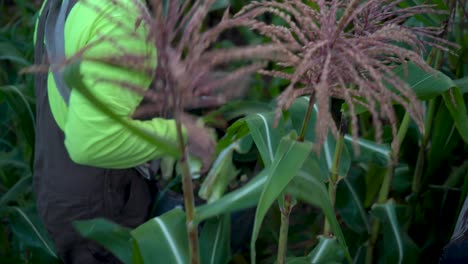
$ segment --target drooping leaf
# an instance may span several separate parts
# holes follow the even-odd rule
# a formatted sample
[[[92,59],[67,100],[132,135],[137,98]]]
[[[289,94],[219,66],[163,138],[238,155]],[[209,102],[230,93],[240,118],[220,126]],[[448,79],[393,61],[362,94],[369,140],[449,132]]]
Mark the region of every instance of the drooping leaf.
[[[251,243],[251,262],[255,263],[256,252],[255,251],[255,243],[264,217],[272,204],[283,192],[289,183],[297,174],[309,154],[312,150],[312,143],[308,142],[299,142],[291,140],[287,138],[283,138],[281,141],[273,160],[270,166],[266,168],[268,171],[268,177],[257,206]]]
[[[8,214],[9,222],[12,229],[14,235],[18,237],[25,245],[35,247],[41,249],[52,257],[57,258],[57,255],[53,244],[47,234],[36,213],[28,208],[24,208],[16,206],[9,206],[7,207],[0,208],[0,212],[3,211]]]
[[[319,236],[319,242],[311,253],[308,257],[309,259],[309,263],[341,263],[344,259],[344,254],[336,238],[334,237],[329,237]]]
[[[133,246],[132,237],[130,233],[130,229],[121,226],[106,219],[99,218],[97,219],[80,221],[76,221],[74,224],[75,228],[79,231],[82,236],[95,241],[111,252],[124,263],[129,264],[133,263],[132,259],[133,257]]]
[[[214,264],[223,264],[228,262],[230,257],[230,251],[231,219],[229,214],[226,214],[219,217],[213,218],[204,223],[203,228],[200,239],[200,253],[201,263]]]
[[[176,208],[162,215],[162,216],[151,219],[132,231],[131,234],[136,241],[144,263],[159,263],[162,259],[165,263],[172,264],[182,264],[189,263],[189,254],[187,232],[185,221],[185,214],[182,209]]]
[[[466,144],[468,144],[468,115],[465,104],[463,96],[459,88],[454,87],[449,91],[443,93],[443,97],[446,105],[453,118],[456,127],[459,133]]]
[[[387,263],[417,263],[418,255],[418,249],[415,243],[410,239],[408,235],[404,233],[398,220],[396,208],[394,200],[390,200],[383,204],[375,204],[372,208],[372,213],[383,223],[382,227],[384,236],[384,246],[385,258]]]

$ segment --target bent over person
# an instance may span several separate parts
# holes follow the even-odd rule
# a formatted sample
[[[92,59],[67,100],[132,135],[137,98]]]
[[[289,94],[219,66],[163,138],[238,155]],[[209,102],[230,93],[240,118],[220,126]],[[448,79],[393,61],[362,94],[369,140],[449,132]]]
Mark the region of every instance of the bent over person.
[[[136,227],[147,219],[155,191],[154,184],[142,177],[142,171],[135,169],[142,164],[163,157],[165,153],[134,134],[102,112],[81,94],[64,83],[61,71],[51,67],[49,73],[37,74],[35,83],[37,124],[34,171],[34,184],[39,215],[54,241],[61,259],[66,263],[118,263],[117,259],[98,245],[81,237],[72,226],[72,221],[103,217],[128,227]],[[142,96],[114,84],[123,81],[142,87],[149,87],[153,77],[127,68],[96,61],[88,58],[110,57],[127,51],[148,57],[147,66],[156,69],[156,49],[147,40],[147,28],[137,23],[138,11],[133,0],[120,0],[118,5],[111,0],[88,1],[56,0],[46,0],[42,6],[36,29],[35,40],[35,64],[59,64],[84,48],[88,47],[82,55],[80,70],[84,82],[93,96],[105,103],[109,109],[132,125],[150,132],[177,146],[175,120],[156,118],[146,121],[134,120],[130,117],[142,100]],[[205,144],[204,149],[213,149],[214,143],[210,136],[194,128],[186,127],[189,144]],[[135,33],[133,37],[125,37],[124,28],[133,28]],[[211,153],[191,153],[197,156],[209,156]],[[116,82],[100,82],[101,78]]]

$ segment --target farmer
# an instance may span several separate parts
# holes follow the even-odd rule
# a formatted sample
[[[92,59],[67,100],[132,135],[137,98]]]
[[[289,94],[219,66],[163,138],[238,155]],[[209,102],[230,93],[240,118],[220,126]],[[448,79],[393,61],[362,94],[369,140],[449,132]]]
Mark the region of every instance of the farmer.
[[[144,178],[149,174],[139,165],[164,157],[165,153],[134,134],[102,112],[79,92],[65,84],[60,67],[55,67],[84,47],[89,46],[84,54],[80,69],[84,82],[93,96],[104,102],[109,109],[132,125],[153,133],[177,147],[175,120],[156,118],[144,121],[130,119],[143,97],[116,85],[96,81],[101,78],[132,83],[141,87],[149,87],[153,77],[117,66],[85,59],[93,57],[108,57],[127,51],[147,56],[147,65],[154,69],[156,65],[156,51],[147,41],[147,29],[142,24],[136,28],[138,12],[132,0],[120,0],[121,5],[115,5],[112,0],[89,1],[85,3],[75,0],[46,0],[42,7],[35,34],[35,64],[51,64],[49,74],[41,73],[36,75],[35,86],[37,123],[34,170],[34,188],[37,198],[37,206],[40,217],[54,241],[60,257],[65,263],[118,263],[115,257],[96,244],[81,237],[72,226],[72,221],[103,217],[128,227],[136,227],[147,219],[156,188],[154,183]],[[191,154],[202,159],[206,168],[213,153],[214,141],[203,128],[188,125],[185,129]],[[135,28],[136,38],[122,37],[124,27]],[[103,35],[111,38],[102,41]]]

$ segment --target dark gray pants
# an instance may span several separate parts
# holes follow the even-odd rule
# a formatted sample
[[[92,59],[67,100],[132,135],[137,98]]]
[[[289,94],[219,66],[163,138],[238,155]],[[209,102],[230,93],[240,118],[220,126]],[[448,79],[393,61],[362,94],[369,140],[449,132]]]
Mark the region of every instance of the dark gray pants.
[[[102,192],[80,197],[64,193],[48,192],[38,199],[38,211],[46,227],[55,243],[60,258],[67,264],[77,264],[120,263],[113,255],[97,244],[82,237],[72,226],[72,221],[91,219],[100,217],[105,218],[124,226],[133,228],[144,222],[149,215],[155,191],[150,183],[139,176],[133,168],[126,170],[110,170],[104,175],[104,179],[96,179],[96,183],[102,185]]]

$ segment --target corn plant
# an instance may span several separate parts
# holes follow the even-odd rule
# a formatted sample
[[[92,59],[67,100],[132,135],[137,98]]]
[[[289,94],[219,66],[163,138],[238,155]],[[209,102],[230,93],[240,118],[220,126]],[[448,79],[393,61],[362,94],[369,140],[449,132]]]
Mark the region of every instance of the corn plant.
[[[134,0],[139,23],[148,29],[147,41],[157,50],[157,69],[148,68],[148,57],[125,49],[120,56],[86,58],[87,47],[63,62],[68,83],[80,91],[117,122],[122,122],[101,102],[88,93],[78,69],[80,60],[87,59],[122,66],[156,76],[151,90],[126,83],[113,83],[143,95],[147,103],[136,111],[135,116],[170,116],[177,120],[180,141],[176,149],[144,131],[129,127],[134,133],[181,161],[180,171],[185,203],[185,211],[176,209],[152,219],[133,230],[99,219],[75,223],[78,230],[85,236],[102,244],[125,263],[221,263],[246,258],[245,262],[312,263],[405,263],[430,262],[439,257],[443,246],[449,240],[456,216],[466,196],[468,189],[466,86],[466,2],[448,1],[360,0],[303,1],[297,0],[271,1],[230,1],[240,10],[234,11],[226,7],[228,1],[151,1],[151,12],[140,1]],[[181,130],[186,110],[202,108],[206,122],[228,126],[217,126],[221,136],[216,159],[207,175],[198,179],[193,179]],[[253,229],[250,241],[243,241],[251,249],[233,258],[231,248],[232,214],[253,207],[256,213],[251,222]],[[245,87],[245,79],[254,73],[263,90],[281,89],[281,94],[271,91],[272,102],[232,100],[248,93],[250,89],[232,88],[233,83]],[[136,37],[134,28],[124,28],[126,38]],[[206,204],[194,205],[196,191]],[[86,5],[99,11],[92,1],[83,1]],[[245,38],[241,41],[231,36],[237,34]],[[100,41],[119,41],[103,37]],[[227,38],[228,45],[219,44]],[[279,89],[273,82],[283,84]],[[118,0],[113,4],[122,7]]]

